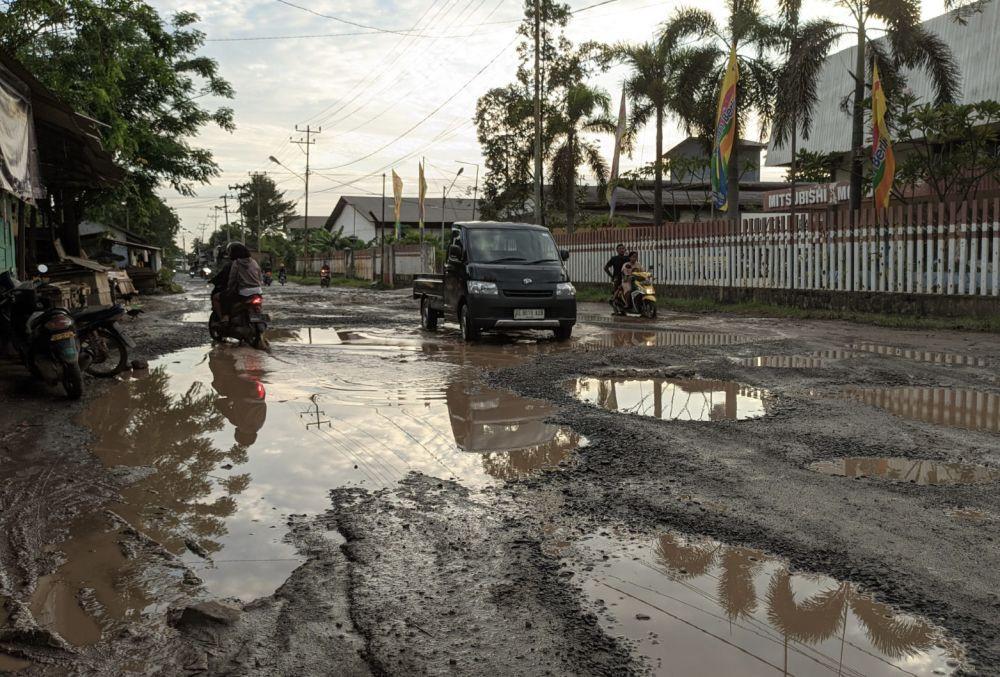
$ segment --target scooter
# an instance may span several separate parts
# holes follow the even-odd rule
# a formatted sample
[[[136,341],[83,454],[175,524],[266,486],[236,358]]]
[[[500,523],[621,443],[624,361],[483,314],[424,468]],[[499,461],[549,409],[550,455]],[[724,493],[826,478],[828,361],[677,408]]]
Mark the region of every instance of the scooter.
[[[268,270],[263,272],[263,282],[264,286],[268,287],[272,285],[273,279],[272,271]]]
[[[266,350],[269,345],[265,336],[265,332],[270,321],[270,316],[262,312],[263,296],[259,293],[255,293],[240,299],[230,310],[228,321],[224,321],[214,306],[209,321],[209,332],[213,340],[222,341],[228,338],[233,338],[246,343],[257,349]]]
[[[61,383],[70,399],[79,399],[83,393],[83,379],[75,324],[71,313],[64,308],[53,307],[37,293],[46,287],[43,283],[35,281],[20,283],[11,272],[0,273],[0,329],[6,334],[18,353],[22,362],[34,376],[51,386]],[[49,270],[45,265],[38,265],[38,272],[44,274]]]
[[[330,286],[331,278],[330,270],[328,268],[320,269],[320,286],[325,288]]]
[[[624,316],[630,314],[640,315],[649,319],[655,318],[657,314],[657,307],[652,271],[634,271],[631,276],[631,291],[626,299],[619,293],[615,293],[610,300],[614,315]]]
[[[90,307],[72,311],[80,347],[80,361],[87,373],[95,377],[106,378],[112,377],[126,370],[129,363],[128,350],[135,347],[135,342],[115,325],[125,316],[126,310],[122,305],[116,304],[112,306]]]
[[[287,275],[285,271],[281,270],[278,277],[279,283],[283,286],[286,284],[287,280]]]

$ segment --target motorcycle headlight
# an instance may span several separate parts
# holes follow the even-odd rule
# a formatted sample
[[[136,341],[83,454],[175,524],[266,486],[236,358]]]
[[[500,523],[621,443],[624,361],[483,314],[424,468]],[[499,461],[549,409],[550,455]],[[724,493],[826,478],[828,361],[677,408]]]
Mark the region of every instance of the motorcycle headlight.
[[[566,298],[571,297],[575,297],[576,290],[573,284],[569,282],[561,282],[556,285],[556,296]]]
[[[468,292],[473,295],[494,296],[498,295],[498,289],[496,283],[492,282],[478,281],[474,281],[470,280],[468,283]]]

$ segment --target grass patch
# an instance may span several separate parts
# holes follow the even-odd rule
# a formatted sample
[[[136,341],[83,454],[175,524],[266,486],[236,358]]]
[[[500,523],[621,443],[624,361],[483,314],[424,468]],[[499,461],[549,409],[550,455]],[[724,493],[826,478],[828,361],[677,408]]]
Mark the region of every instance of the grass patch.
[[[658,296],[658,307],[662,310],[702,314],[717,313],[744,316],[799,319],[838,320],[881,327],[915,329],[949,329],[1000,333],[1000,316],[972,317],[942,317],[873,313],[843,310],[807,309],[792,306],[747,302],[748,303],[726,304],[703,298],[679,298]],[[606,302],[610,294],[609,286],[593,285],[577,290],[577,300],[581,302]]]
[[[332,286],[358,288],[372,288],[373,282],[369,280],[341,277],[331,277],[330,284]],[[288,280],[301,285],[314,286],[319,286],[320,280],[318,276],[288,276]]]

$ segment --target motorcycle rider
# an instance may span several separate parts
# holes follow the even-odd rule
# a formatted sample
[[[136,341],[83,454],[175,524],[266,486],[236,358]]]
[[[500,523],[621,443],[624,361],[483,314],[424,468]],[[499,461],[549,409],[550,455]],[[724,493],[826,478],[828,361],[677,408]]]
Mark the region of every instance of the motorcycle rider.
[[[251,256],[246,246],[239,242],[231,242],[226,249],[226,255],[229,261],[211,280],[214,286],[213,295],[213,304],[223,321],[228,321],[230,312],[235,305],[244,298],[261,293],[262,276],[260,266]]]
[[[621,269],[620,283],[617,292],[626,307],[631,306],[632,276],[633,272],[642,270],[641,266],[638,262],[638,253],[635,251],[630,251]]]
[[[625,244],[618,244],[616,248],[616,254],[610,258],[603,268],[604,272],[612,279],[612,292],[616,293],[621,284],[623,266],[627,263],[628,258],[625,254]]]

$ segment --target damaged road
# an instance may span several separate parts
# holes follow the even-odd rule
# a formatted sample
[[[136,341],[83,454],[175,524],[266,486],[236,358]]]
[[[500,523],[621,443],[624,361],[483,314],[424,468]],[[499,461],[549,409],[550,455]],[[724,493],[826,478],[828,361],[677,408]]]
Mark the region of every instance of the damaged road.
[[[885,330],[847,324],[665,315],[654,322],[612,319],[602,306],[583,306],[575,339],[564,345],[532,334],[465,345],[453,326],[425,334],[407,293],[297,287],[271,288],[265,302],[275,322],[270,353],[205,343],[206,293],[191,283],[183,296],[152,301],[130,328],[151,367],[94,390],[79,407],[27,388],[10,367],[0,439],[0,600],[0,669],[27,674],[437,674],[995,674],[1000,668],[1000,582],[996,568],[1000,519],[1000,339],[993,335]]]

